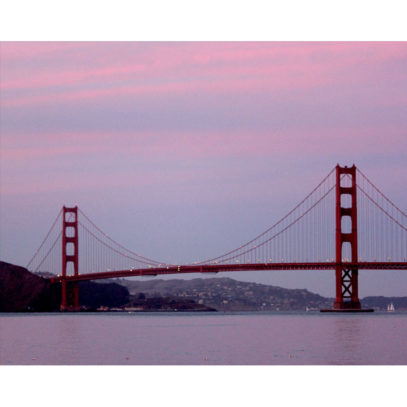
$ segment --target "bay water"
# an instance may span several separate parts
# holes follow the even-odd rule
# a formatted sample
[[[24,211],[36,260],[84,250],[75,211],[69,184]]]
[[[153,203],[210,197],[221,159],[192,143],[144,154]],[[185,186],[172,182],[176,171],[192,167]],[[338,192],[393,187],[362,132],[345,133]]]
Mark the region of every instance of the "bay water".
[[[100,313],[0,314],[0,365],[7,365],[403,365],[407,364],[407,313],[337,314],[322,314],[318,312],[230,313]]]

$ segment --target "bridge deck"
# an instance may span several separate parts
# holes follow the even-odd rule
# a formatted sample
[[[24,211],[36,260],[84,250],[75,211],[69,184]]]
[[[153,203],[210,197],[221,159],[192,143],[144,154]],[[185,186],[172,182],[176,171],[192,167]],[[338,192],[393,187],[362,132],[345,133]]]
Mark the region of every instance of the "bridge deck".
[[[333,270],[338,265],[348,268],[357,268],[360,270],[407,270],[407,262],[371,262],[345,263],[339,264],[332,262],[310,263],[264,263],[242,264],[221,264],[199,265],[185,265],[123,270],[81,274],[74,276],[67,276],[66,281],[82,281],[102,279],[141,276],[152,276],[174,274],[203,273],[213,273],[239,271],[274,270]],[[58,276],[50,279],[52,283],[62,281],[62,276]]]

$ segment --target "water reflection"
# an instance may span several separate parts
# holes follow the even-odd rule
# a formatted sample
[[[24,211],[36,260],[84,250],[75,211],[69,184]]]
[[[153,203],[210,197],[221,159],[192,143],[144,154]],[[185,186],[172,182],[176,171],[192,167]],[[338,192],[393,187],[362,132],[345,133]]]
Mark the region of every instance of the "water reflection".
[[[366,333],[366,325],[364,317],[349,315],[342,317],[332,317],[333,329],[332,344],[334,357],[329,362],[329,364],[363,364],[362,355],[363,353],[361,347],[363,347],[364,341],[363,333]]]

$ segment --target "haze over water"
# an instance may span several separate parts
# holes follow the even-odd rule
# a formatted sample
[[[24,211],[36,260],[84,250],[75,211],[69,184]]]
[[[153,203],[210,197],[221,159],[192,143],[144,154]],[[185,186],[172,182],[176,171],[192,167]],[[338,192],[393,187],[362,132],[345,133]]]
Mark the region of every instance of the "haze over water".
[[[188,313],[176,314],[150,313],[82,314],[66,314],[11,314],[0,316],[0,364],[5,365],[389,365],[407,364],[407,313],[376,313],[368,315],[326,315],[315,313],[197,314]]]

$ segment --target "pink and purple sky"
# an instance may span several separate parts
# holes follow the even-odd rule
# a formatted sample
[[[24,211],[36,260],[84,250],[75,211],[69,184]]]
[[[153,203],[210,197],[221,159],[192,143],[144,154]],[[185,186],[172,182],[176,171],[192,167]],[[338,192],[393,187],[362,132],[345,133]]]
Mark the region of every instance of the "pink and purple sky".
[[[407,42],[362,43],[304,42],[123,42],[29,43],[3,42],[0,46],[0,126],[1,259],[25,266],[41,241],[62,205],[78,205],[103,229],[125,246],[147,256],[179,264],[215,256],[246,242],[280,218],[299,201],[337,164],[358,166],[403,210],[407,210]],[[333,272],[257,272],[232,274],[227,277],[297,288],[305,288],[333,297]],[[361,272],[360,295],[407,295],[407,273],[393,272],[391,280],[381,272]]]

